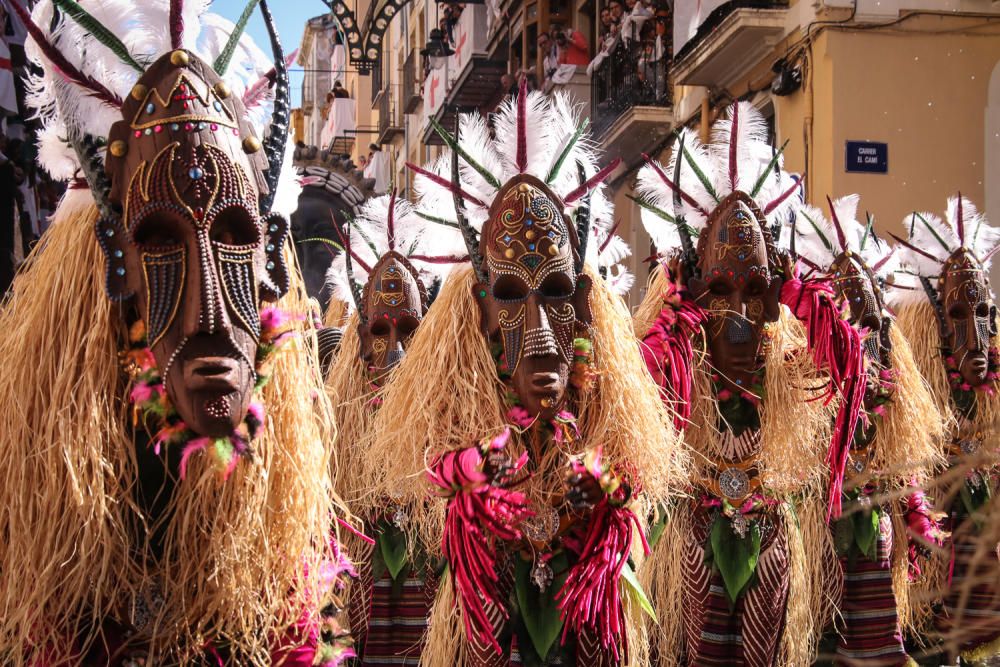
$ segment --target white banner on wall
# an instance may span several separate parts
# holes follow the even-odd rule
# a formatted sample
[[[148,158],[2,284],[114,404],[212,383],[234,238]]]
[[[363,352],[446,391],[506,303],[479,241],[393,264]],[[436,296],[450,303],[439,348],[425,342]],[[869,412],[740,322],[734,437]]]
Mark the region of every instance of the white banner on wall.
[[[673,38],[674,54],[680,51],[686,43],[694,37],[702,24],[712,12],[719,7],[726,4],[730,0],[682,0],[674,3]]]

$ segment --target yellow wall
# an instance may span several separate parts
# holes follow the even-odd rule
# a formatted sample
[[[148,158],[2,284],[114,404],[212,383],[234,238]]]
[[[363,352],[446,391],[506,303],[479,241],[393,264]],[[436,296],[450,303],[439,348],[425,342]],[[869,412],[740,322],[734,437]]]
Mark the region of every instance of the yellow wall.
[[[813,118],[808,195],[814,204],[829,194],[835,196],[856,192],[862,195],[862,206],[876,216],[881,230],[900,231],[902,218],[914,209],[942,212],[947,198],[960,190],[984,209],[985,114],[990,76],[1000,59],[1000,26],[982,26],[970,31],[968,21],[928,15],[907,21],[904,30],[824,31],[813,45],[810,67]],[[776,99],[780,140],[790,139],[786,167],[800,172],[804,165],[803,136],[808,131],[808,87],[795,95]],[[845,172],[845,143],[848,139],[888,143],[889,174],[862,174]]]

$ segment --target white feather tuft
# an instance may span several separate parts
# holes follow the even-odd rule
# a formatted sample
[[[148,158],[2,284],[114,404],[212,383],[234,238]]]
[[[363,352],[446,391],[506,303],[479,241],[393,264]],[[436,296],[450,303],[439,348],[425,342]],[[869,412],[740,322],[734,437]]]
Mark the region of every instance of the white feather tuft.
[[[26,44],[28,58],[42,65],[41,73],[30,74],[28,78],[29,103],[37,109],[43,128],[53,127],[49,132],[65,136],[65,127],[76,127],[93,137],[105,137],[113,123],[121,119],[120,111],[98,100],[76,85],[68,83],[44,57],[33,39],[29,39]],[[121,61],[107,48],[65,14],[52,28],[53,5],[51,0],[41,0],[32,12],[34,21],[66,58],[84,74],[93,78],[124,100],[141,74],[132,67]],[[119,38],[138,62],[147,66],[171,49],[169,33],[169,0],[153,0],[137,3],[127,0],[94,0],[86,4],[87,11]],[[232,21],[208,12],[209,0],[186,0],[184,11],[184,46],[211,64],[224,46],[234,28]],[[234,94],[240,95],[274,65],[245,33],[241,38],[225,78]],[[54,149],[54,141],[50,137],[48,148],[39,152],[42,166],[55,173],[67,174],[66,156]],[[271,112],[270,93],[267,102],[256,106],[248,114],[259,136],[263,136]]]

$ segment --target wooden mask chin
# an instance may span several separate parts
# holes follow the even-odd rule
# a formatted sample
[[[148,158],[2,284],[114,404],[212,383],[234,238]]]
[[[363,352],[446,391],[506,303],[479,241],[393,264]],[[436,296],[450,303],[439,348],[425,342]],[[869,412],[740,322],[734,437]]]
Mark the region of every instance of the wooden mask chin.
[[[268,164],[241,102],[209,65],[187,50],[176,50],[157,59],[133,88],[122,109],[123,118],[110,129],[106,169],[112,185],[110,201],[119,213],[118,220],[101,220],[96,230],[107,261],[107,290],[113,299],[133,298],[170,399],[183,421],[197,434],[212,437],[228,435],[245,418],[256,379],[255,365],[261,330],[259,312],[262,301],[277,300],[288,288],[288,275],[281,253],[289,226],[279,214],[260,215],[258,198],[267,186],[263,176]]]
[[[389,251],[373,266],[362,293],[361,312],[359,319],[359,355],[373,383],[379,385],[393,368],[402,360],[413,334],[419,325],[427,309],[428,296],[416,270],[404,256],[394,251]]]
[[[720,375],[725,386],[735,392],[748,390],[762,364],[762,345],[764,324],[778,320],[781,278],[772,271],[774,253],[762,214],[753,199],[737,190],[722,200],[712,213],[698,238],[697,253],[700,278],[688,278],[688,289],[699,304],[709,312],[710,319],[707,325],[708,343],[713,365]]]
[[[482,331],[492,340],[498,340],[503,348],[502,366],[511,377],[511,387],[528,414],[545,419],[553,418],[564,405],[573,355],[573,343],[578,325],[587,326],[591,323],[589,300],[591,285],[589,277],[578,273],[578,241],[575,229],[562,212],[563,202],[540,179],[521,173],[506,183],[496,196],[481,234],[480,249],[489,284],[476,283],[472,288],[480,310]]]
[[[988,380],[989,360],[988,356],[992,340],[997,334],[995,321],[996,308],[991,299],[986,276],[980,264],[969,250],[963,248],[953,252],[942,267],[938,287],[944,319],[945,343],[955,360],[963,382],[975,387],[983,385]]]

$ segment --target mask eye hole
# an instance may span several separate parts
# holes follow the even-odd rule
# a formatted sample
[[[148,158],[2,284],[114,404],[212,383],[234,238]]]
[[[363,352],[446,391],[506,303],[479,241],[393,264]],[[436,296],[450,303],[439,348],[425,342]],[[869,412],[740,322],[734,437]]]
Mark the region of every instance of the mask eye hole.
[[[388,336],[390,332],[390,322],[384,318],[377,318],[371,324],[369,330],[372,335],[379,337]]]
[[[881,328],[881,322],[879,318],[874,315],[866,315],[861,320],[860,325],[862,328],[866,328],[871,332],[878,332]]]
[[[509,275],[501,275],[492,286],[492,293],[494,298],[498,300],[507,301],[522,300],[526,298],[529,292],[528,286],[522,279]]]
[[[398,321],[397,330],[401,338],[406,339],[412,336],[419,325],[419,321],[413,317],[407,316]]]
[[[953,319],[964,319],[969,317],[970,311],[968,305],[962,302],[956,302],[948,309],[948,315]]]
[[[747,296],[754,297],[762,296],[765,292],[767,288],[767,284],[763,277],[757,276],[748,281],[745,289],[745,293]]]
[[[182,224],[176,217],[164,212],[156,212],[142,220],[133,230],[134,243],[144,250],[154,250],[175,247],[183,244]]]
[[[255,220],[246,209],[238,207],[231,207],[220,212],[213,221],[210,231],[210,239],[216,243],[231,246],[245,246],[256,245],[260,239],[259,231]]]
[[[540,289],[542,295],[548,298],[567,298],[573,295],[574,291],[574,282],[569,276],[563,273],[554,273],[545,278]]]
[[[709,290],[713,295],[720,296],[729,296],[733,290],[732,284],[727,281],[720,279],[712,281],[709,285]]]
[[[980,318],[988,318],[990,314],[990,309],[988,305],[984,302],[979,304],[976,308],[976,316]]]

